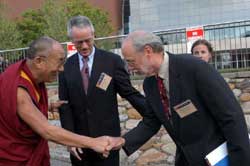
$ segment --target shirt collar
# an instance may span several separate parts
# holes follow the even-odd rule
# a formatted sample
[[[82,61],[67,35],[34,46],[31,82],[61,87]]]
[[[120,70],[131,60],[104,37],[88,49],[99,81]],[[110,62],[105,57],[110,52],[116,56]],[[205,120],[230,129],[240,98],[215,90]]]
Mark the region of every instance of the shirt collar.
[[[95,48],[94,45],[91,53],[88,57],[89,59],[89,61],[92,61],[94,57],[95,52]],[[83,57],[82,56],[78,51],[78,56],[79,60],[82,60]]]
[[[164,79],[168,78],[168,74],[169,62],[169,57],[167,53],[165,52],[164,51],[163,61],[160,67],[158,75],[160,78]]]

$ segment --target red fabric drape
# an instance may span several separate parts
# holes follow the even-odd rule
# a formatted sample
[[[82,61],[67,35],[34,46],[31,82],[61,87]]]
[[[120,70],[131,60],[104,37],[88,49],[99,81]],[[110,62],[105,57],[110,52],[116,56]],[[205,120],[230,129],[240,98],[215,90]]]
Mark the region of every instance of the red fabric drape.
[[[42,113],[47,117],[48,104],[46,87],[44,83],[36,84],[34,80],[30,71],[26,65],[26,61],[24,60],[10,66],[5,72],[0,75],[0,166],[49,166],[49,155],[48,142],[36,133],[24,122],[18,117],[17,112],[17,90],[18,86],[25,88],[32,98],[33,102]],[[28,76],[28,80],[21,76],[21,72],[24,72],[26,76]],[[40,94],[38,99],[36,93]]]

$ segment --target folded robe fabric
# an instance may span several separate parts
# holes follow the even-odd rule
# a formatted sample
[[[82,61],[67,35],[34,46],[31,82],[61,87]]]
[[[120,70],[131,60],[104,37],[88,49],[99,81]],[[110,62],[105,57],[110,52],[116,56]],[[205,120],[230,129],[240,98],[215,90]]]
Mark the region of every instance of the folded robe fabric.
[[[23,60],[16,63],[7,68],[5,72],[0,75],[0,166],[50,166],[49,155],[48,142],[39,135],[32,130],[25,122],[21,120],[17,113],[17,88],[20,87],[24,88],[29,94],[34,104],[41,112],[47,119],[48,101],[46,88],[44,83],[36,84],[32,75],[32,74],[26,65],[26,60]]]

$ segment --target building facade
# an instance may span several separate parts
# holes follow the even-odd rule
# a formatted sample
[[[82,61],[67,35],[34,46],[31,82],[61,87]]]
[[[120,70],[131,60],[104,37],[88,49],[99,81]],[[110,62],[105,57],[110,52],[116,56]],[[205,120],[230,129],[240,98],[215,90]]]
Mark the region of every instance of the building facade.
[[[215,52],[212,63],[217,69],[239,69],[243,68],[246,69],[250,68],[250,13],[249,15],[250,7],[250,0],[210,0],[206,1],[200,0],[156,0],[158,1],[150,0],[125,0],[127,5],[123,8],[127,11],[124,15],[124,26],[124,32],[130,32],[141,29],[154,32],[158,34],[164,42],[166,50],[175,53],[185,53],[189,51],[187,47],[187,29],[193,27],[202,27],[204,32],[204,38],[211,42]]]
[[[245,20],[250,20],[250,13],[249,15],[250,8],[250,0],[206,0],[208,1],[200,0],[142,0],[129,0],[130,9],[129,22],[129,28],[131,32],[137,29],[144,29],[150,31],[155,31],[171,29],[183,28],[195,26],[200,25],[207,25]]]

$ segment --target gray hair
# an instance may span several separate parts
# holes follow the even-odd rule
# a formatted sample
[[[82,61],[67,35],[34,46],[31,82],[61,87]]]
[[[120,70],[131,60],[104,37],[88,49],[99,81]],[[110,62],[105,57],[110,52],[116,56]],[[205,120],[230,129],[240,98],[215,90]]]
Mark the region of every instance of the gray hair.
[[[132,44],[136,51],[139,52],[143,51],[144,47],[147,45],[151,46],[154,53],[159,53],[164,51],[164,47],[163,46],[162,41],[159,37],[152,33],[148,32],[135,32],[129,36],[128,39],[130,39],[132,42]]]
[[[53,45],[53,44],[58,43],[56,40],[50,37],[46,36],[43,36],[35,40],[29,45],[29,49],[27,51],[27,58],[30,59],[34,59],[37,55],[41,53],[45,55],[46,56],[48,56],[48,52],[52,49]]]
[[[73,17],[68,21],[67,26],[67,31],[68,37],[71,37],[72,29],[73,27],[82,28],[90,27],[93,33],[94,33],[94,27],[92,23],[88,17],[84,16],[75,16]]]

